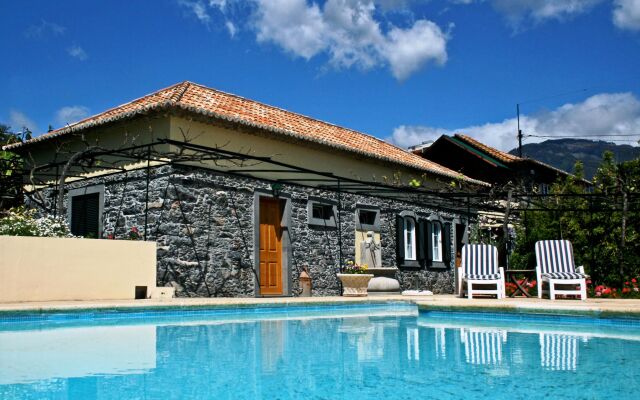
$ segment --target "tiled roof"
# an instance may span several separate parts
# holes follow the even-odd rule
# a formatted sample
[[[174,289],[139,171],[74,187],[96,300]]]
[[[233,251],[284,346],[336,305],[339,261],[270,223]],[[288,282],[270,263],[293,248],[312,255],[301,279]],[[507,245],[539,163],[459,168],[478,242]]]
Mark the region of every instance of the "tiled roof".
[[[461,140],[473,147],[493,157],[506,164],[522,160],[521,158],[511,154],[507,153],[486,145],[466,135],[460,134],[453,135],[460,140]]]
[[[156,110],[167,109],[180,110],[205,116],[212,119],[232,122],[268,131],[276,135],[282,135],[317,143],[361,155],[386,161],[451,178],[460,178],[468,182],[479,184],[485,183],[464,176],[438,164],[423,158],[372,136],[258,102],[193,83],[185,81],[153,93],[64,127],[42,135],[23,143],[7,146],[7,150],[59,136]]]
[[[455,137],[473,147],[506,164],[525,163],[532,163],[552,170],[565,176],[572,175],[568,172],[560,169],[553,166],[532,158],[522,158],[499,150],[484,144],[466,135],[460,134],[454,134]],[[581,179],[584,183],[591,184],[591,182],[585,179]]]

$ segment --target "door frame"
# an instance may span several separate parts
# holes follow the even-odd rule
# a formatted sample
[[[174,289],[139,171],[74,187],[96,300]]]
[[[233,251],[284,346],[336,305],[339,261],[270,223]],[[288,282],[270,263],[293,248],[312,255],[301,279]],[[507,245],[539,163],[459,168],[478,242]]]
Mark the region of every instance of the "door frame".
[[[291,268],[292,264],[291,255],[291,239],[289,231],[291,224],[291,195],[286,193],[280,193],[277,197],[285,207],[282,214],[281,226],[283,230],[282,239],[282,295],[269,295],[264,297],[284,297],[291,295],[292,278]],[[260,198],[276,198],[273,194],[271,190],[263,189],[254,189],[253,210],[253,228],[254,236],[253,259],[253,265],[257,279],[254,286],[254,293],[255,297],[262,297],[260,290],[260,262],[259,258],[260,254]]]

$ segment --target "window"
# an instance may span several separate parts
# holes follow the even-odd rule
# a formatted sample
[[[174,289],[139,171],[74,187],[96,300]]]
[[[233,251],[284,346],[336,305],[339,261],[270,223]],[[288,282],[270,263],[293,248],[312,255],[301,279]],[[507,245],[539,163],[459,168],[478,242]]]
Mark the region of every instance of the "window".
[[[91,194],[79,195],[71,197],[71,231],[74,235],[78,236],[96,238],[100,238],[100,193],[89,193]]]
[[[548,184],[542,183],[540,184],[539,185],[539,194],[546,195],[548,195],[550,191],[550,187]]]
[[[375,224],[376,216],[377,218],[377,213],[376,211],[368,210],[359,210],[359,220],[360,224],[373,225]]]
[[[320,204],[316,203],[317,204],[312,204],[312,218],[317,219],[326,220],[330,220],[333,216],[333,209],[331,205]]]
[[[432,261],[438,262],[442,262],[443,260],[442,234],[441,224],[435,221],[432,226],[432,238],[431,242],[432,246]]]
[[[308,224],[318,226],[336,228],[337,206],[329,200],[317,198],[310,198],[307,204],[308,216]]]
[[[405,260],[416,260],[416,243],[417,245],[416,237],[416,231],[415,220],[411,217],[404,217],[404,222],[405,228],[404,232],[405,256]]]
[[[380,232],[380,210],[373,206],[360,205],[356,205],[356,229],[363,231],[371,231]]]
[[[90,238],[100,238],[102,235],[102,216],[104,200],[104,185],[95,185],[91,186],[69,190],[68,195],[67,220],[71,230],[74,235]]]

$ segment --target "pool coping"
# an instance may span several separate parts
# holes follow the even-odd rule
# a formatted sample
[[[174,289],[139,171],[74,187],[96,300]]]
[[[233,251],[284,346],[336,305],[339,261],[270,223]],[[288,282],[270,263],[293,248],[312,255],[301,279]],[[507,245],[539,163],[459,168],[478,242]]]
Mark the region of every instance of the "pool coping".
[[[0,304],[0,319],[22,315],[47,315],[63,313],[97,313],[101,312],[122,313],[176,311],[217,310],[264,308],[332,307],[348,305],[380,305],[397,303],[416,304],[420,312],[430,311],[532,314],[536,315],[577,316],[614,319],[640,319],[640,300],[624,300],[592,299],[582,302],[573,300],[563,301],[556,301],[533,299],[476,299],[470,300],[449,295],[423,296],[397,296],[341,297],[315,297],[303,298],[299,297],[279,298],[179,298],[160,300],[74,301]]]

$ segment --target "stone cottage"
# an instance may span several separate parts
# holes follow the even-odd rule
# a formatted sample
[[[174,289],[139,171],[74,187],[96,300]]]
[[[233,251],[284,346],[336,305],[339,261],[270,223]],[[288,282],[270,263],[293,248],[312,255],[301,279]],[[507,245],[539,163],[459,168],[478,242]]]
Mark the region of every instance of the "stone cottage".
[[[426,289],[438,293],[454,293],[454,252],[462,245],[473,210],[447,197],[451,192],[476,190],[487,185],[371,136],[268,105],[189,82],[182,82],[6,149],[23,155],[32,172],[27,189],[29,203],[66,216],[75,235],[96,238],[156,240],[158,247],[157,286],[174,286],[178,296],[295,296],[301,293],[299,274],[306,269],[312,280],[313,295],[340,295],[341,286],[335,274],[348,259],[377,268],[391,268],[402,289]]]

